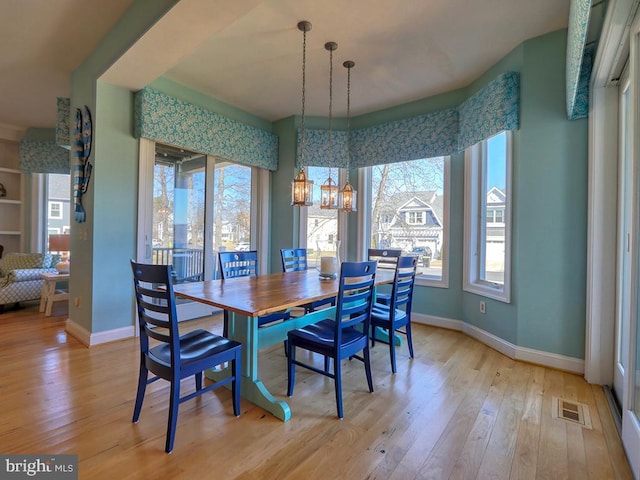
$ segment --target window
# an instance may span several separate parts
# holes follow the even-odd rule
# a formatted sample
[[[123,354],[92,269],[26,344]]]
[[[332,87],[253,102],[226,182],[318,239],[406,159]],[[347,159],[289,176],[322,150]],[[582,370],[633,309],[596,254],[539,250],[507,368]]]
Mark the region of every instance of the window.
[[[67,233],[70,228],[71,194],[70,174],[46,174],[44,179],[45,191],[45,198],[47,207],[47,218],[43,219],[44,223],[42,230],[44,232]],[[45,245],[47,244],[45,239]]]
[[[430,158],[372,166],[364,170],[361,182],[369,186],[371,198],[370,205],[364,220],[368,241],[364,248],[393,248],[403,250],[404,254],[419,256],[418,271],[423,274],[416,280],[418,284],[443,287],[448,287],[448,261],[449,157]]]
[[[464,267],[465,271],[464,290],[506,302],[510,302],[510,231],[511,187],[510,183],[511,161],[511,132],[502,132],[467,149],[465,159],[465,238]]]
[[[314,202],[312,206],[301,209],[301,213],[306,215],[306,247],[308,251],[308,263],[309,267],[320,266],[320,256],[335,256],[338,245],[339,236],[338,219],[338,210],[328,209],[321,209],[319,205],[320,195],[320,186],[328,179],[330,174],[333,180],[340,185],[343,185],[338,181],[339,169],[335,168],[331,169],[323,167],[306,167],[306,171],[308,178],[314,181],[313,190],[313,198]],[[303,238],[300,243],[301,247],[305,246]]]
[[[419,212],[411,211],[413,212],[408,212],[408,223],[412,225],[419,225],[424,224],[423,217],[423,212]]]
[[[51,202],[50,200],[49,205],[49,218],[58,219],[62,218],[62,203],[58,202]]]

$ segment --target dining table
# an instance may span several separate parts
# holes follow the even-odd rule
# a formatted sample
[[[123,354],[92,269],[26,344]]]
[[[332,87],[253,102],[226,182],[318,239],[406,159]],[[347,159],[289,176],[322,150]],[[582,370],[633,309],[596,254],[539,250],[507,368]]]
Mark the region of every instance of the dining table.
[[[259,371],[259,351],[287,339],[287,332],[319,321],[323,319],[335,317],[335,307],[329,307],[299,316],[292,316],[287,320],[258,327],[258,317],[272,313],[295,308],[311,302],[337,296],[339,288],[339,278],[321,278],[317,270],[311,269],[302,271],[287,272],[186,283],[173,286],[175,295],[228,311],[228,337],[242,343],[242,363],[241,396],[273,414],[276,417],[286,422],[291,418],[291,410],[286,401],[278,399],[269,391],[260,378]],[[393,283],[394,278],[394,270],[377,269],[374,286]],[[205,371],[206,376],[214,381],[230,374],[226,368]],[[376,333],[376,338],[382,338],[386,332]],[[399,344],[397,336],[394,341]]]

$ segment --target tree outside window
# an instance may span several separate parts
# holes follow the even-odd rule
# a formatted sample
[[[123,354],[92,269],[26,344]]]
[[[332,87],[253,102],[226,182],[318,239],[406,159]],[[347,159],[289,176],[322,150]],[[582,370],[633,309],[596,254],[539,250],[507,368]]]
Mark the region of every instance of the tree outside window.
[[[385,164],[370,167],[372,200],[370,223],[371,235],[369,244],[370,248],[380,248],[401,249],[404,254],[419,256],[419,270],[426,279],[443,280],[443,254],[447,240],[446,229],[447,218],[445,189],[446,179],[445,157],[435,157],[410,161]]]

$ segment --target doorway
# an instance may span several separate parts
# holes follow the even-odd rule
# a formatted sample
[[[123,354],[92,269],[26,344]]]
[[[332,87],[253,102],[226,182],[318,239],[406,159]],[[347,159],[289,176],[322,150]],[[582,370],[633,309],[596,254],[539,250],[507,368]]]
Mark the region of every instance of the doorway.
[[[216,279],[220,277],[217,254],[221,251],[250,249],[252,245],[253,217],[251,205],[254,168],[238,164],[211,156],[141,139],[138,236],[138,262],[171,265],[174,285]],[[216,310],[199,303],[177,298],[178,317],[182,320],[210,315]]]

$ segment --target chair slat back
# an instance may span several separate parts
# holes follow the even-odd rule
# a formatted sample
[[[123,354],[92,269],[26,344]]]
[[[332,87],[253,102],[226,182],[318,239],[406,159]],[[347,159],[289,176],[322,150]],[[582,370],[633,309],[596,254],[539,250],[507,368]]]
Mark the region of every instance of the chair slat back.
[[[406,312],[411,310],[412,297],[415,280],[418,256],[401,256],[398,259],[391,296],[391,309],[404,307]]]
[[[398,249],[372,249],[374,248],[368,250],[368,261],[378,261],[378,268],[390,270],[395,270],[397,263],[398,258],[402,255],[402,250]]]
[[[226,252],[218,252],[222,279],[239,277],[252,276],[258,275],[258,260],[257,251],[250,251]]]
[[[303,271],[307,270],[308,266],[307,257],[307,250],[303,248],[296,249],[281,249],[281,255],[283,272]]]
[[[336,344],[340,346],[343,329],[361,324],[364,332],[369,331],[371,312],[373,301],[373,288],[375,280],[376,264],[374,260],[364,262],[343,262],[341,267],[336,312]]]
[[[149,347],[149,337],[169,345],[174,354],[173,358],[179,361],[177,316],[172,281],[171,265],[160,265],[140,264],[131,260],[140,332],[140,345],[142,353],[147,354]]]

